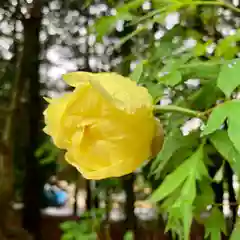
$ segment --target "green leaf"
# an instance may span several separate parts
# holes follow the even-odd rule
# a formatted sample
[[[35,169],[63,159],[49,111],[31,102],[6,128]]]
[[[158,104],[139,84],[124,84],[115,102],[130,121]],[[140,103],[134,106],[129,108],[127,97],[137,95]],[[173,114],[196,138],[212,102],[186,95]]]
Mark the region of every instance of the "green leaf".
[[[181,190],[180,188],[171,195],[162,205],[163,209],[168,212],[168,220],[166,230],[170,229],[177,234],[182,238],[184,235],[184,239],[189,239],[189,235],[191,227],[193,215],[193,209],[192,204],[196,196],[196,182],[193,174],[190,175]],[[183,230],[182,228],[183,225]]]
[[[143,63],[142,61],[138,64],[137,65],[134,70],[130,75],[129,77],[134,81],[136,81],[138,83],[141,77],[143,70]]]
[[[225,220],[223,215],[217,207],[214,207],[211,211],[211,215],[207,218],[206,218],[204,222],[205,228],[205,238],[210,237],[211,240],[221,240],[221,232],[226,233],[226,227]]]
[[[180,200],[181,198],[185,203],[192,204],[196,196],[196,178],[195,174],[190,174],[192,175],[189,175],[182,188]]]
[[[227,131],[223,130],[219,130],[214,133],[214,134],[210,136],[210,140],[213,145],[220,154],[226,159],[237,174],[239,177],[240,175],[240,154],[234,146],[227,133]]]
[[[177,71],[173,71],[159,78],[159,81],[164,84],[168,86],[171,86],[172,87],[178,84],[182,81],[182,77],[181,72],[180,72],[176,70]]]
[[[102,39],[103,36],[111,32],[115,27],[116,22],[117,20],[116,16],[106,16],[101,18],[94,24],[96,25],[92,26],[90,30],[93,31],[94,28],[97,34],[97,39],[98,41]]]
[[[176,189],[172,194],[168,196],[165,200],[160,206],[160,210],[163,212],[169,211],[167,210],[175,205],[174,204],[181,194],[182,187],[181,189],[180,187]]]
[[[234,100],[229,103],[231,103],[230,106],[228,116],[228,133],[229,137],[238,151],[240,152],[240,130],[239,132],[240,127],[240,123],[239,119],[240,113],[240,101],[238,100]]]
[[[207,124],[203,131],[202,135],[206,135],[210,134],[219,129],[224,122],[227,117],[229,110],[229,106],[228,102],[224,102],[226,103],[220,104],[214,108],[207,122]]]
[[[133,1],[129,1],[128,3],[121,4],[123,5],[121,6],[116,9],[118,11],[116,12],[128,11],[132,9],[135,9],[141,6],[145,1],[146,0],[131,0]]]
[[[194,202],[194,210],[195,214],[193,214],[199,218],[197,220],[201,221],[202,220],[201,215],[206,209],[206,206],[211,205],[214,201],[214,193],[212,187],[211,189],[210,181],[206,179],[201,180],[203,181],[198,182],[198,193]]]
[[[217,85],[223,92],[226,96],[228,98],[230,97],[232,93],[240,84],[240,59],[234,59],[231,63],[227,63],[223,65],[219,74],[217,81]]]
[[[170,132],[165,141],[164,142],[162,150],[159,153],[156,158],[153,162],[151,168],[151,172],[159,175],[164,166],[166,165],[169,160],[178,149],[179,149],[187,146],[192,147],[199,135],[195,133],[192,133],[186,136],[183,136],[181,131],[179,130],[181,129],[175,129],[174,131]]]
[[[204,111],[207,109],[211,108],[216,102],[219,99],[221,92],[216,86],[216,81],[212,80],[205,84],[190,96],[188,100],[191,104],[191,108],[196,109],[200,111]]]
[[[47,152],[45,151],[50,149],[49,148],[50,142],[49,141],[45,141],[35,152],[35,157],[39,158],[45,154],[43,153]]]
[[[98,20],[96,22],[93,26],[91,26],[89,30],[91,31],[95,31],[97,36],[97,41],[100,41],[104,35],[106,35],[113,31],[116,26],[117,21],[120,20],[130,20],[132,19],[132,15],[128,12],[127,12],[121,11],[123,12],[118,12],[116,16],[106,16],[102,17]]]
[[[180,210],[179,213],[181,214],[176,215],[175,218],[179,218],[182,222],[183,228],[183,234],[181,234],[181,239],[183,235],[183,239],[185,240],[187,240],[189,239],[192,222],[193,216],[193,210],[192,203],[191,203],[187,201],[181,200],[183,201],[176,201],[179,202],[179,205],[174,204],[172,208],[175,209],[173,208]],[[189,192],[189,195],[191,195],[191,192]],[[195,181],[193,181],[194,183],[195,186]]]
[[[42,165],[46,165],[51,163],[55,161],[57,156],[58,151],[56,151],[56,154],[52,155],[50,155],[40,160],[40,164]]]
[[[151,196],[150,195],[149,201],[153,202],[157,202],[162,200],[165,198],[175,190],[182,185],[183,182],[187,179],[189,175],[198,170],[199,165],[199,161],[202,161],[203,157],[203,147],[201,146],[195,153],[186,160],[174,171],[168,175],[167,176],[161,185],[155,190]]]
[[[178,56],[173,58],[171,54],[168,60],[164,60],[165,65],[164,66],[161,70],[162,73],[166,73],[166,72],[170,74],[171,73],[175,71],[178,71],[178,69],[184,66],[187,66],[187,62],[192,58],[192,54],[186,53],[188,54],[184,54],[180,57]],[[165,50],[167,49],[163,49],[163,51]],[[172,51],[171,52],[172,54]]]
[[[196,195],[196,186],[195,171],[193,171],[189,176],[185,182],[182,188],[180,193],[180,197],[177,198],[177,201],[170,206],[169,206],[171,214],[177,213],[177,215],[172,217],[181,219],[181,220],[183,224],[183,235],[185,240],[189,239],[190,232],[193,216],[193,207],[192,205],[195,199]],[[172,209],[176,209],[174,210],[176,211],[172,211]],[[179,211],[175,210],[178,209]]]
[[[194,151],[193,148],[195,147],[188,145],[190,146],[183,147],[177,150],[167,162],[163,161],[160,163],[158,167],[155,171],[155,179],[164,179],[168,174],[174,170],[187,159],[192,155]]]
[[[181,215],[181,210],[178,208],[171,208],[171,209],[168,214],[168,219],[167,224],[165,230],[167,233],[170,229],[174,238],[173,239],[181,239],[183,235],[182,226],[181,219],[180,221]],[[178,238],[177,237],[178,235]]]
[[[65,233],[61,236],[61,240],[70,240],[74,239],[75,236],[73,236],[75,235],[70,232],[67,233]]]
[[[149,201],[153,202],[157,202],[162,200],[165,198],[175,190],[182,185],[182,184],[186,179],[188,175],[187,169],[189,171],[191,164],[188,160],[181,165],[172,173],[167,176],[162,184],[154,191],[149,200]],[[178,179],[177,181],[175,180]]]
[[[239,52],[239,48],[236,43],[240,40],[240,30],[237,30],[234,35],[230,35],[220,40],[217,45],[216,48],[215,52],[215,56],[220,57],[224,57],[224,59],[233,59],[238,52]]]
[[[239,240],[240,232],[240,219],[238,218],[233,231],[230,237],[230,240]]]
[[[223,180],[224,168],[224,163],[217,172],[214,177],[213,180],[218,183],[222,181]]]
[[[181,207],[182,211],[183,222],[184,232],[184,240],[188,240],[189,238],[190,233],[191,229],[192,222],[193,216],[192,210],[192,206],[188,204],[184,203]]]
[[[219,105],[213,110],[208,120],[207,125],[204,130],[202,134],[202,135],[206,135],[210,134],[219,129],[224,122],[227,117],[228,120],[228,134],[230,139],[233,143],[237,150],[240,152],[240,132],[238,131],[240,128],[240,123],[239,119],[240,111],[240,101],[238,100],[232,100]]]
[[[196,46],[195,46],[193,50],[195,55],[197,56],[201,56],[205,54],[206,50],[206,45],[199,42],[198,42]]]
[[[133,233],[130,231],[128,231],[124,236],[124,240],[133,240],[134,238]]]
[[[164,86],[160,84],[156,84],[151,82],[147,82],[145,83],[144,81],[144,84],[147,88],[149,92],[153,98],[154,99],[154,103],[157,104],[161,99],[164,93]]]
[[[183,141],[182,141],[184,137],[181,132],[180,129],[176,129],[168,134],[164,141],[164,143],[162,149],[157,156],[153,163],[151,167],[151,171],[155,170],[158,166],[161,161],[163,161],[167,162],[171,157],[176,150],[181,147],[180,146],[179,143],[185,142]]]
[[[77,225],[78,227],[78,223],[75,221],[67,221],[65,222],[64,222],[60,224],[60,228],[64,231],[68,231],[75,228]]]
[[[92,4],[93,0],[85,0],[83,4],[82,9],[86,9],[88,7]]]
[[[56,161],[56,157],[58,156],[60,150],[54,145],[50,139],[49,137],[48,139],[46,139],[40,147],[36,150],[35,155],[38,159],[39,157],[40,164],[48,164],[52,162]]]
[[[215,81],[218,76],[220,67],[220,61],[202,61],[194,59],[182,69],[182,74],[183,72],[184,76],[187,76],[187,79],[194,78],[198,78],[202,79],[211,80]]]

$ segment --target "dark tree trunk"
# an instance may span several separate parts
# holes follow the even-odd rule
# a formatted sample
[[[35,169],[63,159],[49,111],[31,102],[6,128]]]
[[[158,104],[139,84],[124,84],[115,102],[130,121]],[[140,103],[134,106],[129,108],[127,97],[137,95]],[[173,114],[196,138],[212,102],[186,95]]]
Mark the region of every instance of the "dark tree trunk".
[[[134,213],[135,195],[133,189],[133,187],[135,179],[135,175],[133,174],[129,174],[123,178],[123,186],[126,193],[126,198],[125,209],[126,219],[125,221],[126,229],[129,229],[136,230],[136,217]]]
[[[28,124],[29,128],[28,141],[28,145],[26,148],[25,175],[23,197],[24,204],[23,215],[23,227],[31,233],[35,240],[41,240],[41,217],[40,213],[41,201],[41,196],[42,186],[41,181],[40,168],[38,160],[35,156],[35,152],[38,146],[39,135],[41,114],[40,88],[39,75],[39,63],[40,47],[39,36],[41,25],[41,0],[35,0],[33,3],[33,7],[29,12],[29,18],[23,19],[24,35],[24,43],[22,60],[21,65],[21,78],[25,80],[29,89],[27,109],[28,109]]]
[[[92,208],[92,195],[90,183],[90,180],[87,180],[86,183],[86,194],[87,192],[86,201],[86,207],[87,211],[90,211]]]

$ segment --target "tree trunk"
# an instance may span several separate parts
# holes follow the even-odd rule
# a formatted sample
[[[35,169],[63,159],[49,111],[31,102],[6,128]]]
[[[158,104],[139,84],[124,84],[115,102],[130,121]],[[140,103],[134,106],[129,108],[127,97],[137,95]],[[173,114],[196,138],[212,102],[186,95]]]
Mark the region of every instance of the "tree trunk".
[[[12,18],[15,18],[15,27],[13,32],[14,46],[14,55],[10,62],[10,63],[15,71],[15,77],[12,82],[12,87],[11,92],[10,103],[5,110],[5,108],[0,109],[1,113],[1,117],[4,117],[5,123],[4,128],[0,137],[0,213],[1,211],[0,220],[0,239],[3,240],[7,239],[18,240],[24,239],[25,240],[31,239],[29,235],[20,227],[22,226],[13,225],[12,221],[15,216],[15,214],[12,208],[12,203],[14,195],[14,190],[13,186],[14,180],[13,167],[13,154],[15,150],[15,131],[16,125],[20,122],[17,122],[19,112],[20,102],[20,98],[22,97],[24,86],[24,82],[20,75],[20,68],[19,64],[21,60],[21,55],[19,51],[18,41],[16,39],[16,28],[17,18],[19,14],[20,10],[20,3],[21,2],[17,1],[17,6]]]
[[[0,200],[0,213],[1,211],[0,220],[0,239],[6,237],[8,224],[6,220],[10,206],[11,199],[13,190],[13,186],[12,179],[13,181],[12,174],[12,167],[10,166],[11,162],[11,154],[8,147],[5,142],[0,142],[0,195],[1,193]]]
[[[126,195],[125,211],[126,217],[125,223],[126,229],[131,229],[135,231],[136,231],[136,217],[134,213],[135,195],[133,189],[135,178],[134,174],[130,174],[128,175],[123,177],[123,185]]]
[[[42,14],[41,13],[41,0],[35,0],[32,7],[29,12],[29,17],[22,20],[24,29],[24,43],[22,60],[21,65],[21,77],[28,85],[29,92],[27,108],[28,112],[28,123],[29,129],[27,138],[29,142],[26,148],[24,189],[23,194],[24,209],[23,210],[23,227],[30,232],[36,240],[41,240],[41,217],[40,213],[42,185],[41,182],[40,168],[38,160],[35,156],[35,152],[38,146],[39,132],[40,128],[41,110],[40,92],[39,71],[39,61],[40,47],[39,36],[41,25]]]

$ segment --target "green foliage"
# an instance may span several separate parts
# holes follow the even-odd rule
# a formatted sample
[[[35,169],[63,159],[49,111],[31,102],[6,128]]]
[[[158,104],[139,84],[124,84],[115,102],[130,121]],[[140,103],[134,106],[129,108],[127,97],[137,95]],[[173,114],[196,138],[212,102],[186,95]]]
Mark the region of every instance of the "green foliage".
[[[116,16],[107,16],[98,20],[99,21],[95,24],[94,29],[96,31],[97,35],[97,40],[100,41],[105,34],[107,34],[112,31],[115,27],[118,20],[127,20],[131,19],[131,15],[128,15],[130,14],[124,12],[124,13],[119,14]]]
[[[143,62],[141,62],[138,64],[137,65],[134,70],[130,75],[130,77],[132,80],[137,82],[138,83],[142,75],[143,69]]]
[[[230,240],[235,240],[239,239],[240,233],[239,222],[239,218],[238,218],[233,232],[231,236]]]
[[[238,87],[240,84],[240,77],[239,79],[240,71],[240,60],[238,59],[234,59],[234,60],[223,65],[219,74],[219,76],[217,82],[218,87],[223,91],[227,98],[229,98],[236,87]],[[227,82],[226,80],[227,78]]]
[[[55,159],[57,158],[60,151],[52,142],[50,138],[47,138],[37,150],[35,153],[35,155],[38,159],[39,158],[41,164],[48,164],[57,160]]]
[[[180,72],[176,70],[177,71],[172,71],[163,76],[159,78],[159,81],[166,85],[166,86],[170,86],[172,87],[180,83],[182,79],[182,77],[181,72]]]
[[[239,152],[240,150],[240,135],[239,131],[236,131],[236,129],[239,129],[240,125],[239,119],[240,109],[240,100],[230,100],[232,101],[227,101],[215,107],[210,116],[205,129],[204,130],[203,135],[205,135],[210,134],[219,129],[226,119],[228,119],[227,120],[228,130],[227,128],[228,135],[233,144]]]
[[[91,226],[91,222],[89,222],[85,220],[80,223],[73,221],[68,221],[61,224],[61,229],[62,229],[64,233],[61,239],[62,240],[70,240],[77,239],[75,240],[81,239],[88,240],[92,240],[96,239],[96,235],[95,231],[92,230]]]
[[[95,232],[99,231],[102,217],[104,210],[102,209],[92,209],[92,211],[91,212],[87,212],[82,215],[81,216],[81,220],[77,221],[67,221],[61,224],[61,228],[64,234],[63,235],[61,239],[62,240],[74,240],[72,239],[81,240],[93,240],[97,238],[97,233]]]
[[[221,239],[221,233],[227,234],[226,223],[223,214],[215,203],[215,194],[212,187],[213,182],[218,183],[226,181],[225,176],[225,166],[229,163],[234,172],[240,177],[240,100],[235,99],[235,95],[239,91],[240,79],[240,60],[236,59],[239,48],[240,33],[239,29],[227,37],[221,36],[215,25],[222,21],[217,13],[221,6],[239,14],[240,10],[225,1],[210,1],[176,0],[152,1],[151,10],[144,12],[141,8],[144,0],[133,0],[115,4],[116,14],[112,16],[105,16],[96,21],[91,30],[96,33],[99,41],[106,35],[114,34],[116,25],[119,20],[127,21],[127,26],[133,27],[132,32],[126,35],[122,34],[123,38],[116,44],[115,49],[119,48],[123,43],[127,44],[130,39],[133,43],[132,51],[123,61],[124,63],[137,60],[139,62],[130,76],[132,80],[143,86],[147,87],[154,100],[156,117],[160,119],[165,131],[165,140],[162,149],[156,158],[152,160],[149,174],[156,183],[161,182],[147,201],[157,203],[160,214],[167,213],[166,231],[170,230],[181,239],[188,240],[192,223],[194,219],[203,224],[205,228],[205,238],[216,240]],[[64,239],[74,238],[91,239],[94,230],[90,226],[94,225],[91,217],[80,223],[66,223],[62,226],[65,233]],[[165,18],[168,14],[177,11],[180,15],[178,23],[170,29],[164,28]],[[112,179],[100,182],[96,194],[103,190],[120,186],[117,179]],[[183,134],[182,130],[184,125],[193,118],[201,119],[200,124],[187,134]],[[149,26],[153,25],[163,31],[162,37],[156,39],[153,35],[153,30]],[[239,235],[239,222],[235,227],[230,239],[235,240]],[[217,165],[215,175],[211,178],[208,169]],[[223,157],[219,164],[212,160],[211,155]],[[166,106],[158,104],[167,97],[171,104]],[[186,41],[191,39],[196,43],[191,46],[186,46]],[[201,215],[206,212],[210,215],[203,219]],[[132,239],[129,232],[124,239]],[[196,85],[190,84],[190,80],[195,80]],[[211,209],[207,210],[210,205]]]
[[[124,236],[124,240],[133,240],[134,239],[133,234],[132,232],[128,231]]]
[[[237,175],[240,176],[240,155],[239,151],[235,148],[228,135],[227,131],[223,130],[219,130],[210,136],[210,140],[213,145],[216,149],[229,163],[234,170]]]
[[[219,57],[223,57],[226,59],[231,59],[235,57],[235,56],[239,51],[239,47],[236,43],[240,40],[240,30],[238,29],[235,34],[228,36],[225,38],[220,40],[220,41],[217,46],[215,53],[215,56]]]
[[[205,238],[207,237],[211,237],[209,238],[215,240],[222,240],[221,233],[225,233],[226,235],[226,225],[225,220],[223,215],[217,207],[213,207],[215,208],[211,209],[210,216],[206,219],[205,224]]]
[[[158,202],[168,198],[172,200],[164,204],[164,209],[169,215],[169,219],[167,229],[178,229],[182,224],[183,228],[183,232],[180,233],[180,237],[184,234],[184,239],[188,239],[189,234],[193,216],[193,204],[197,194],[196,185],[197,181],[201,181],[203,177],[208,176],[207,170],[205,165],[203,161],[204,155],[204,149],[202,144],[200,147],[174,171],[168,175],[163,182],[159,187],[151,196],[149,201],[154,202]],[[175,233],[179,234],[178,232]]]
[[[122,20],[131,20],[133,19],[133,15],[129,12],[132,10],[140,6],[141,6],[144,1],[145,0],[133,0],[121,5],[116,8],[116,10],[117,14],[114,16],[105,16],[99,19],[91,29],[91,31],[94,31],[97,35],[97,40],[100,41],[104,35],[108,34],[113,31],[116,25],[117,21]]]
[[[210,206],[214,201],[214,195],[212,187],[209,184],[209,180],[210,179],[204,178],[198,184],[198,193],[195,199],[194,204],[194,215],[197,220],[201,223],[202,222],[201,215],[206,209],[206,206]]]
[[[152,162],[149,175],[153,175],[155,180],[161,180],[161,183],[148,200],[159,204],[160,213],[167,213],[168,218],[166,230],[170,230],[182,239],[188,239],[193,218],[204,223],[206,236],[212,239],[220,239],[221,233],[226,233],[225,219],[217,207],[213,206],[207,219],[203,220],[200,216],[206,210],[208,205],[214,205],[214,194],[211,183],[224,181],[224,170],[225,160],[229,163],[235,173],[240,174],[240,143],[239,126],[240,107],[239,100],[232,99],[240,84],[240,70],[239,59],[235,59],[236,55],[239,50],[237,43],[239,39],[239,29],[233,35],[215,41],[211,36],[204,40],[202,33],[194,29],[187,29],[182,26],[189,23],[183,19],[194,18],[199,5],[207,6],[201,9],[200,18],[205,26],[217,23],[216,9],[210,6],[225,6],[233,11],[240,12],[235,7],[220,1],[175,1],[168,0],[164,1],[153,1],[153,9],[142,15],[136,11],[141,1],[129,1],[117,14],[126,13],[132,15],[128,18],[132,25],[143,24],[122,39],[120,44],[125,43],[130,39],[134,38],[136,42],[140,39],[150,34],[147,27],[149,23],[164,23],[165,16],[174,11],[180,11],[181,15],[180,23],[170,30],[166,31],[160,40],[152,40],[151,44],[137,52],[136,60],[143,59],[137,66],[130,77],[138,83],[147,87],[156,105],[166,95],[165,90],[169,91],[167,96],[171,99],[172,105],[164,107],[156,106],[156,114],[161,120],[165,130],[165,139],[163,147],[159,154]],[[202,127],[191,132],[186,136],[182,134],[181,128],[191,117],[202,118]],[[224,161],[212,179],[209,175],[208,170],[209,165],[213,166],[215,163],[210,161],[209,154],[221,155]],[[184,41],[190,38],[196,40],[196,45],[189,48],[183,48]],[[193,87],[188,85],[187,80],[196,78],[199,83]],[[216,44],[212,54],[208,54],[208,49],[212,44]],[[237,228],[235,228],[232,238],[236,235]],[[207,61],[201,57],[208,57]],[[182,19],[185,24],[180,24]],[[105,31],[110,30],[106,27]]]
[[[195,132],[187,136],[183,136],[180,130],[181,129],[175,129],[169,133],[166,137],[163,147],[154,161],[151,167],[152,173],[156,175],[156,177],[160,177],[161,174],[163,169],[170,160],[174,157],[174,153],[177,153],[179,159],[179,150],[183,150],[186,154],[187,150],[186,152],[187,149],[191,149],[192,147],[197,145],[197,138],[199,134]]]

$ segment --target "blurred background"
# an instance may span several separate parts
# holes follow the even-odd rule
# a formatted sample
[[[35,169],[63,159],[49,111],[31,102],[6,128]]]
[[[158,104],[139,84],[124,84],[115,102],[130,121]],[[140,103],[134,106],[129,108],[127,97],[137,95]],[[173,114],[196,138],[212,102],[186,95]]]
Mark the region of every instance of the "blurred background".
[[[136,229],[136,222],[141,222],[136,239],[170,239],[164,232],[164,216],[159,217],[156,207],[142,202],[159,184],[159,179],[149,176],[149,166],[144,166],[133,174],[117,179],[109,179],[102,181],[87,181],[73,168],[64,162],[64,153],[53,145],[51,139],[41,131],[44,125],[42,112],[46,106],[43,96],[54,97],[71,90],[61,79],[62,74],[72,71],[86,71],[93,72],[116,71],[124,75],[130,74],[144,56],[154,56],[153,62],[164,63],[166,56],[161,53],[173,52],[172,45],[177,43],[179,47],[189,50],[204,61],[214,56],[219,59],[231,59],[239,56],[240,30],[240,13],[220,5],[213,6],[206,4],[198,7],[192,6],[181,9],[173,9],[167,13],[158,12],[159,21],[144,21],[152,12],[157,1],[53,0],[0,0],[0,214],[0,239],[37,239],[49,240],[68,239],[109,239],[105,237],[97,237],[92,231],[88,232],[89,224],[93,226],[97,220],[111,222],[112,240],[122,239],[125,232],[129,229]],[[149,83],[147,87],[157,102],[163,105],[171,104],[173,96],[160,85]],[[129,24],[129,16],[117,15],[116,7],[130,3],[134,5],[129,10],[137,19],[135,24]],[[199,119],[191,119],[181,129],[183,133],[199,127]],[[193,76],[180,91],[194,91],[198,85],[197,80]],[[193,229],[192,239],[203,239],[201,225]],[[228,199],[229,193],[224,194],[225,212],[229,213]],[[225,1],[239,10],[239,0]],[[225,38],[229,39],[219,47],[218,43]],[[238,187],[236,176],[234,176],[234,188]],[[101,16],[109,16],[108,20],[101,21]],[[180,51],[177,58],[184,57]],[[155,56],[156,48],[161,52]],[[76,232],[83,234],[78,238]],[[172,1],[162,1],[168,4]]]

